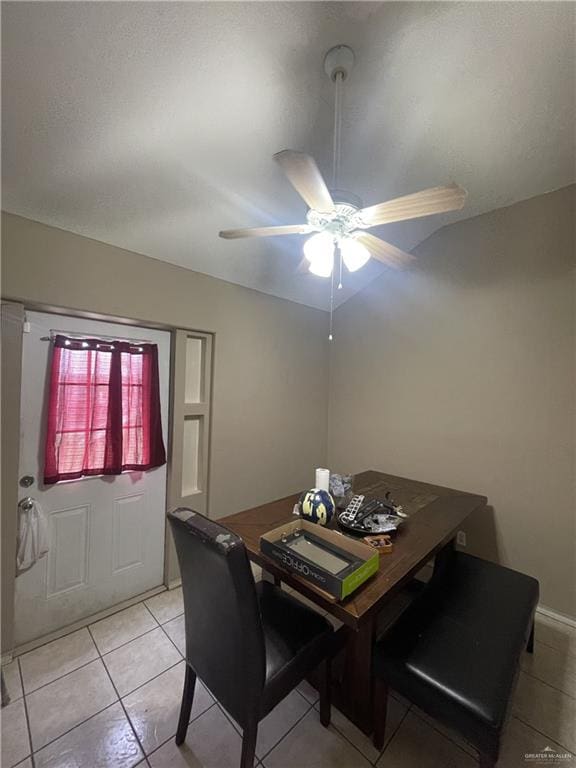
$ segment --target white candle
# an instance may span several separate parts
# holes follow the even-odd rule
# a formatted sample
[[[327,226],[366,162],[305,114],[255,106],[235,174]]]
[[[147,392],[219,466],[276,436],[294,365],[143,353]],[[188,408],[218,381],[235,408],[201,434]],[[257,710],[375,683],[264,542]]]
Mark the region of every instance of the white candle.
[[[330,473],[329,469],[321,468],[317,468],[315,475],[315,488],[329,492]]]

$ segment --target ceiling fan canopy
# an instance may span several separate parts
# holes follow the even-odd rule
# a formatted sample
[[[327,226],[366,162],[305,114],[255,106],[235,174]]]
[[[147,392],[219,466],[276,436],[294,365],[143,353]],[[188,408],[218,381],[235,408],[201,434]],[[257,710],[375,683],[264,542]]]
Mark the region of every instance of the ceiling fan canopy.
[[[392,267],[402,267],[412,261],[413,257],[395,246],[366,231],[377,226],[462,209],[466,199],[466,191],[456,184],[435,187],[364,208],[360,199],[347,191],[338,189],[340,157],[341,111],[342,86],[354,65],[354,53],[348,46],[341,45],[333,48],[326,54],[324,62],[325,71],[335,85],[335,102],[332,179],[332,189],[329,189],[314,159],[309,154],[289,149],[283,150],[272,156],[308,207],[305,224],[224,230],[219,233],[222,238],[265,237],[291,235],[309,235],[303,246],[308,271],[322,277],[331,277],[334,271],[335,255],[340,257],[340,288],[343,263],[349,271],[356,271],[372,258]]]

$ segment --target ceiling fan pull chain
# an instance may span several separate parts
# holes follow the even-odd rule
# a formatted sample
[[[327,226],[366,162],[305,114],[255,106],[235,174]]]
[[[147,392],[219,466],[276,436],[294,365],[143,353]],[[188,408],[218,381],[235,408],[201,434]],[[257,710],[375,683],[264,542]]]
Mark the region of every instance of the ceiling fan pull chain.
[[[337,285],[338,290],[342,290],[343,286],[343,280],[342,282],[343,274],[343,260],[342,249],[338,246],[337,246],[339,258],[339,282],[338,287]]]
[[[331,276],[331,282],[330,305],[330,312],[329,331],[329,335],[328,337],[329,341],[333,341],[333,320],[334,298],[334,269],[332,269]]]
[[[342,92],[343,72],[337,72],[334,79],[335,85],[335,102],[334,125],[333,158],[333,169],[332,180],[334,189],[338,188],[340,165],[341,128],[341,108]]]

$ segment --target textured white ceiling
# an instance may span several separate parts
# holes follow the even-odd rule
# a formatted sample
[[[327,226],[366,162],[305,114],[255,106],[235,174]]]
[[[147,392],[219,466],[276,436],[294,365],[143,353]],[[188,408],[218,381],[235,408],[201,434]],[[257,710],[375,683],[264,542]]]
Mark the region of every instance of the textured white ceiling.
[[[322,69],[323,53],[334,44],[347,43],[355,49],[358,62],[344,93],[342,185],[369,204],[454,180],[469,189],[469,202],[462,213],[383,227],[376,233],[409,250],[441,225],[567,185],[575,179],[574,154],[574,3],[415,3],[348,3],[2,2],[3,156],[3,207],[9,211],[255,289],[316,306],[327,307],[328,281],[294,272],[301,259],[301,237],[227,242],[218,238],[219,228],[302,222],[306,208],[270,158],[283,147],[309,151],[329,175],[334,93]],[[379,274],[382,267],[372,263],[348,279],[339,302]]]

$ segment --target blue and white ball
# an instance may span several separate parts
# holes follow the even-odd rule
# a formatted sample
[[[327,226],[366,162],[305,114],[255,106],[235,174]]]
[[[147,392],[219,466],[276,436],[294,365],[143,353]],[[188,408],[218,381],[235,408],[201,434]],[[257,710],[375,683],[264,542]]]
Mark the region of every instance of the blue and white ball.
[[[304,520],[325,526],[329,524],[334,514],[335,508],[335,504],[333,499],[329,492],[315,488],[302,494],[299,501],[300,515]]]

